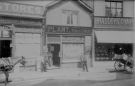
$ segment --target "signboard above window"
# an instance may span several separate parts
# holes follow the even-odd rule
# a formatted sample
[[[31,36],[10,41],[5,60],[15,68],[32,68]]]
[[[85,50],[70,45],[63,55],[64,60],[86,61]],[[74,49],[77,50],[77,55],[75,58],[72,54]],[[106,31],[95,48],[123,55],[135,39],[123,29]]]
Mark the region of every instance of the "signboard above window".
[[[18,16],[22,16],[35,17],[42,17],[43,9],[43,7],[41,6],[32,5],[22,4],[17,3],[5,2],[0,2],[0,14],[14,15]]]
[[[71,26],[66,26],[52,25],[47,25],[45,31],[45,33],[54,33],[67,34],[86,34],[91,35],[92,31],[92,28],[90,27],[85,27]]]

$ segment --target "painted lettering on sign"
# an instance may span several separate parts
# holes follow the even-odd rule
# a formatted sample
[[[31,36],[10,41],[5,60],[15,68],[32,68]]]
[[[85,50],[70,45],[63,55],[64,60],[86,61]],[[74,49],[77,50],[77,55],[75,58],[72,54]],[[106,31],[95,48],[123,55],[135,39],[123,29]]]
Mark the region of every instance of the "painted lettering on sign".
[[[47,25],[47,28],[46,26],[45,32],[49,33],[47,32],[56,33],[76,33],[87,34],[91,34],[92,30],[91,27],[83,27],[69,26],[63,26],[51,25]]]
[[[4,2],[0,2],[0,11],[1,13],[5,13],[19,15],[32,15],[30,16],[35,15],[36,15],[40,17],[42,16],[43,8],[42,6],[29,5],[23,4],[14,3]]]
[[[105,25],[103,26],[108,25],[114,26],[112,25],[117,26],[132,26],[133,24],[133,19],[131,18],[114,18],[100,17],[95,17],[95,25]]]

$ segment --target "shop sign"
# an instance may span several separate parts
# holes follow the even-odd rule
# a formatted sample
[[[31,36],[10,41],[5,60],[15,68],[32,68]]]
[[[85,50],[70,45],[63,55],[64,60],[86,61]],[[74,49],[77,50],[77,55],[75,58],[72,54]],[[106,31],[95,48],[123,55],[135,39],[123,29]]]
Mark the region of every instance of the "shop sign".
[[[45,31],[47,33],[73,33],[86,34],[91,34],[92,32],[92,28],[90,27],[85,27],[71,26],[65,26],[51,25],[47,25]]]
[[[21,19],[12,19],[4,18],[0,18],[0,23],[3,24],[11,24],[18,25],[31,26],[41,26],[42,22],[41,24],[41,21],[33,20],[34,21],[30,20],[32,21]]]
[[[31,16],[35,15],[41,17],[42,16],[43,8],[42,6],[29,5],[16,3],[6,2],[0,2],[0,13],[7,14],[5,13],[9,14],[22,15],[26,16],[27,15]]]
[[[114,25],[114,27],[119,26],[125,27],[126,26],[133,26],[133,19],[131,18],[114,18],[100,17],[95,17],[95,21],[94,19],[95,23],[95,27],[98,26],[109,26],[113,27]]]

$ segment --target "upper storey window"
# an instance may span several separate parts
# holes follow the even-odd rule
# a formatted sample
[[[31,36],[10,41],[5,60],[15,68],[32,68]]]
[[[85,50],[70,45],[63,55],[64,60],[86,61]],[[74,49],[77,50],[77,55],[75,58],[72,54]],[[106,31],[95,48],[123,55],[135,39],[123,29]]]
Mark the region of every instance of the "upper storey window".
[[[122,1],[110,0],[105,0],[106,6],[105,5],[106,11],[106,16],[111,17],[122,17],[123,15],[123,2]]]
[[[68,10],[64,10],[62,11],[63,15],[63,23],[66,25],[73,25],[74,26],[78,25],[78,11]]]

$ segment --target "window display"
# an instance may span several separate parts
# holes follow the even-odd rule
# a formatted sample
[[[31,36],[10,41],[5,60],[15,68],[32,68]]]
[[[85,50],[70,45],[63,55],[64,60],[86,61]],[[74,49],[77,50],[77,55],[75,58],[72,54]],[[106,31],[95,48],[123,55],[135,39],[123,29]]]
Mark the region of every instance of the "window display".
[[[114,53],[113,48],[114,50],[114,45],[112,44],[104,44],[98,43],[97,45],[96,43],[95,50],[95,60],[98,61],[109,61],[110,60],[111,61],[114,55]]]
[[[95,60],[98,61],[113,61],[113,58],[115,54],[119,54],[120,55],[124,53],[132,55],[133,49],[133,44],[127,44],[113,43],[95,43]]]

